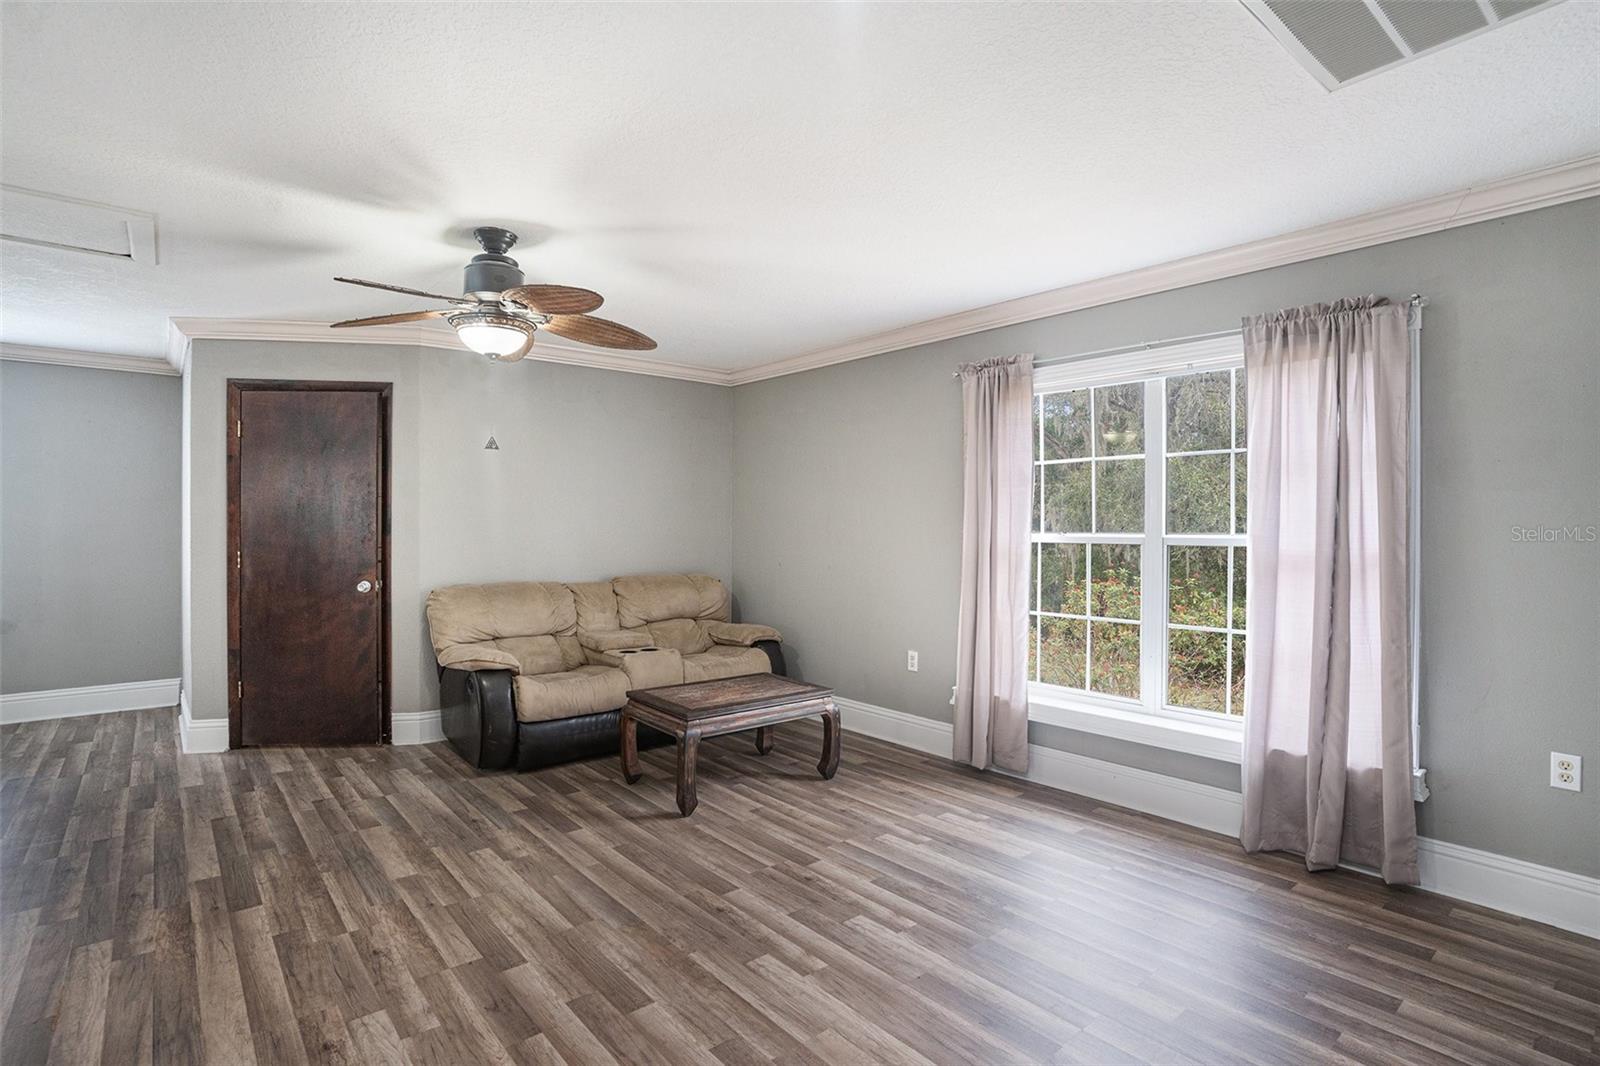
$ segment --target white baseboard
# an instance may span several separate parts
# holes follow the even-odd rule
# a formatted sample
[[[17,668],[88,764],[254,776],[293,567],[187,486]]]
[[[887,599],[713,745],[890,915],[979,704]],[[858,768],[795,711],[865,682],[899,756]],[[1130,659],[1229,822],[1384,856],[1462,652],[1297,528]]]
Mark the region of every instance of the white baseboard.
[[[182,751],[186,754],[219,753],[229,750],[229,724],[227,719],[213,719],[197,720],[193,718],[187,692],[182,692],[179,703],[179,735]]]
[[[0,695],[0,723],[8,724],[173,706],[178,702],[179,678],[155,680]]]
[[[1418,840],[1420,888],[1593,937],[1600,937],[1600,879],[1426,837]],[[1051,748],[1030,744],[1030,768],[1027,780],[1230,836],[1238,836],[1243,798],[1235,792]],[[952,728],[949,724],[836,696],[845,729],[947,759],[952,753]]]
[[[191,713],[187,694],[183,692],[180,703],[179,733],[184,754],[225,752],[229,749],[227,719],[195,720]],[[416,712],[393,712],[391,720],[391,743],[395,745],[425,744],[443,740],[439,710]]]
[[[444,740],[439,710],[413,712],[391,712],[391,745],[411,745],[432,743]]]
[[[1514,914],[1588,936],[1600,938],[1600,878],[1594,878],[1427,837],[1418,839],[1418,853],[1421,887],[1432,892]]]
[[[952,755],[952,726],[946,723],[837,696],[834,701],[840,711],[843,728],[918,751],[948,758]]]

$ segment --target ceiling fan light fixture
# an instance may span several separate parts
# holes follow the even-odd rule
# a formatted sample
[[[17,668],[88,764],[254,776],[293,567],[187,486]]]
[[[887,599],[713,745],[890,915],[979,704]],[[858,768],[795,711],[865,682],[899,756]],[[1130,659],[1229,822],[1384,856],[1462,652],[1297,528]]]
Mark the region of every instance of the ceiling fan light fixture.
[[[466,347],[493,360],[510,362],[518,360],[525,356],[534,342],[535,324],[516,316],[492,312],[469,311],[450,315],[447,320]]]

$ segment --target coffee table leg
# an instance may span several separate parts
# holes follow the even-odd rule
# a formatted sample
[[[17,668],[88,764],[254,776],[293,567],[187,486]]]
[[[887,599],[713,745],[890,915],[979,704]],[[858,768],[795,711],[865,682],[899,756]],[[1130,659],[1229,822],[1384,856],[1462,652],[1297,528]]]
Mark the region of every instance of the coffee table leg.
[[[627,783],[632,784],[638,781],[642,775],[638,759],[637,744],[637,723],[625,708],[619,717],[620,745],[623,775]]]
[[[755,729],[755,748],[758,754],[763,755],[770,753],[773,748],[772,727],[763,726]]]
[[[836,773],[840,759],[840,716],[837,707],[830,701],[822,714],[823,724],[823,742],[821,759],[818,764],[818,770],[823,779],[831,779]]]
[[[677,740],[677,786],[676,799],[681,815],[686,817],[693,813],[698,803],[695,780],[695,775],[700,734],[696,731],[688,731]]]

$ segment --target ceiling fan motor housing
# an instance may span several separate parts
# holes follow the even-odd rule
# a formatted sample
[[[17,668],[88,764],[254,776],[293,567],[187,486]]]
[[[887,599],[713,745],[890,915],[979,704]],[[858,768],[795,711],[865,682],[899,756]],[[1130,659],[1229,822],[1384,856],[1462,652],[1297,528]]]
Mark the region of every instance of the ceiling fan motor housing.
[[[464,293],[471,298],[492,299],[505,290],[524,284],[524,276],[516,261],[505,254],[517,241],[517,235],[507,230],[496,227],[478,227],[473,233],[485,251],[471,260],[464,270]]]

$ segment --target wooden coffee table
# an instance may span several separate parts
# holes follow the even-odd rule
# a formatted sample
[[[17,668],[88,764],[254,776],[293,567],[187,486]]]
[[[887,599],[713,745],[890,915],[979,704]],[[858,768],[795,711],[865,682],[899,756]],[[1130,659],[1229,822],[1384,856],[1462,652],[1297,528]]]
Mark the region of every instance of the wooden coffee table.
[[[824,728],[823,749],[817,770],[825,780],[833,778],[840,760],[840,720],[831,689],[765,673],[631,691],[619,718],[623,775],[630,785],[642,776],[637,749],[637,722],[642,722],[677,738],[677,804],[682,816],[689,816],[697,806],[695,772],[699,742],[704,737],[755,729],[755,751],[763,756],[772,750],[772,726],[811,715],[822,715]]]

